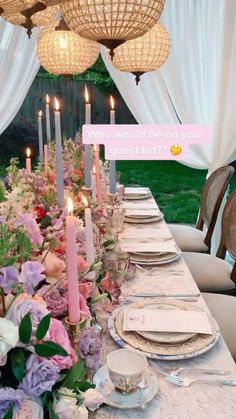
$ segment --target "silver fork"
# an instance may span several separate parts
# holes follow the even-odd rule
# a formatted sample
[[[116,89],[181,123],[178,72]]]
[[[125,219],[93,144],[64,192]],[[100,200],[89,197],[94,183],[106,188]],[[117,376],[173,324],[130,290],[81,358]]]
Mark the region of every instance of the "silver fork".
[[[231,371],[227,369],[214,369],[202,368],[198,368],[185,367],[181,368],[173,368],[170,372],[171,375],[175,375],[175,376],[180,374],[183,372],[187,371],[191,373],[203,373],[213,375],[220,375],[224,376],[230,374]]]
[[[193,383],[197,383],[214,384],[212,383],[219,384],[232,386],[236,386],[236,378],[235,380],[225,379],[203,379],[205,378],[194,379],[186,377],[175,376],[168,374],[170,375],[166,375],[166,379],[173,384],[183,387],[188,387],[192,385]]]
[[[230,374],[231,371],[227,369],[217,369],[197,368],[186,367],[180,368],[175,368],[169,371],[164,370],[160,368],[151,362],[151,365],[154,370],[159,373],[168,377],[177,377],[182,378],[178,376],[183,372],[188,371],[191,373],[203,373],[211,375],[220,375],[224,376]]]

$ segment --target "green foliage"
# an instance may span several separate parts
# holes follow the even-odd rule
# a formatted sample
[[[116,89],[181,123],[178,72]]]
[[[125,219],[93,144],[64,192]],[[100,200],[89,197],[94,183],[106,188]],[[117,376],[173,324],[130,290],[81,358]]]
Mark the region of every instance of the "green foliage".
[[[31,246],[29,236],[21,226],[17,227],[13,230],[10,230],[8,225],[2,224],[0,227],[0,266],[2,267],[14,265],[16,262],[26,260],[29,258],[30,250]]]
[[[58,344],[54,342],[50,341],[46,341],[40,344],[34,344],[35,353],[39,356],[44,357],[51,357],[57,355],[63,356],[64,357],[68,356],[68,353]]]
[[[6,200],[6,190],[3,182],[0,180],[0,203]]]
[[[25,356],[24,352],[21,348],[17,348],[13,351],[12,352],[10,357],[11,359],[11,365],[12,371],[15,377],[18,381],[19,382],[21,382],[23,378],[25,369]]]
[[[31,320],[30,313],[27,313],[22,319],[20,324],[19,327],[19,337],[21,342],[26,344],[30,341],[32,333],[32,324]]]
[[[103,61],[101,56],[99,55],[98,59],[94,65],[83,73],[81,74],[75,75],[70,78],[74,80],[88,81],[98,86],[102,90],[109,93],[117,93],[117,89],[112,79],[109,74]],[[52,80],[57,80],[64,77],[49,73],[41,67],[37,75],[38,78],[44,78]]]
[[[13,404],[11,403],[9,407],[7,412],[6,413],[3,417],[3,419],[12,419],[13,417]]]
[[[63,386],[68,388],[70,389],[74,389],[82,379],[86,376],[87,372],[88,371],[84,368],[84,364],[82,360],[83,359],[79,359],[70,369],[66,377],[63,382]]]
[[[36,338],[39,340],[43,339],[45,336],[50,326],[51,317],[51,313],[50,313],[44,317],[40,322],[37,328],[36,333]]]

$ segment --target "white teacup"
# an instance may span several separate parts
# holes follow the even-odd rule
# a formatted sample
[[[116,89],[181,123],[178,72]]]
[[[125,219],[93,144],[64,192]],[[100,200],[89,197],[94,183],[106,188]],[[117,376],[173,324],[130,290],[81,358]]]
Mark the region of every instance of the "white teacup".
[[[126,349],[121,349],[112,352],[108,354],[107,359],[107,365],[109,373],[110,378],[115,387],[120,390],[124,392],[128,393],[136,389],[143,378],[143,376],[148,366],[147,361],[145,356],[135,351],[130,350]]]

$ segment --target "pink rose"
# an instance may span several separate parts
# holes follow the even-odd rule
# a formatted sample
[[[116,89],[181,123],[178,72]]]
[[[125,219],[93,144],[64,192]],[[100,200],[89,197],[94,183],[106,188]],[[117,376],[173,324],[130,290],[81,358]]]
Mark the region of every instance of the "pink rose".
[[[86,300],[91,297],[91,294],[94,289],[94,286],[92,282],[80,282],[79,285],[79,292],[83,295]]]
[[[85,259],[78,255],[77,258],[78,267],[79,273],[82,273],[88,270],[90,265],[85,261]]]
[[[50,327],[49,332],[49,339],[57,343],[63,347],[67,352],[68,356],[64,357],[57,355],[53,356],[55,357],[49,358],[61,369],[67,369],[71,367],[73,363],[77,362],[77,358],[74,351],[71,346],[68,334],[62,322],[56,319],[52,318]]]
[[[44,414],[42,406],[41,406],[37,403],[34,401],[30,399],[25,399],[22,404],[19,410],[15,413],[14,418],[15,419],[42,419],[44,418]]]
[[[64,270],[65,270],[66,266],[63,260],[59,259],[56,255],[50,252],[45,251],[42,256],[43,258],[43,262],[42,262],[45,268],[45,272],[47,276],[56,278],[60,277],[60,276]]]
[[[99,407],[103,402],[104,404],[105,399],[102,395],[102,394],[97,391],[96,389],[91,388],[84,392],[84,406],[88,408],[89,410],[94,411],[99,408]]]
[[[99,284],[101,288],[102,288],[106,291],[110,293],[114,293],[117,289],[117,288],[116,284],[112,280],[109,272],[106,272],[106,273],[105,277],[101,280]]]
[[[81,294],[79,294],[79,302],[80,312],[82,317],[87,318],[90,316],[90,312],[89,307],[88,307],[85,299],[83,295]]]

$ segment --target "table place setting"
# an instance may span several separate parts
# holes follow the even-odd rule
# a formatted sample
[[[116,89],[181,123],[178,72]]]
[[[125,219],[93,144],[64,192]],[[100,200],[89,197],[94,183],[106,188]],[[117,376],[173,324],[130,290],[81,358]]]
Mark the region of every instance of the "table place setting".
[[[122,251],[129,253],[131,263],[141,265],[154,266],[171,262],[175,261],[181,256],[181,252],[176,246],[173,240],[169,240],[161,241],[154,238],[147,238],[149,239],[138,237],[140,238],[126,238],[120,240],[120,247]]]
[[[149,188],[137,187],[139,188],[131,187],[126,187],[124,191],[124,200],[141,200],[151,198],[152,196],[150,191]]]

